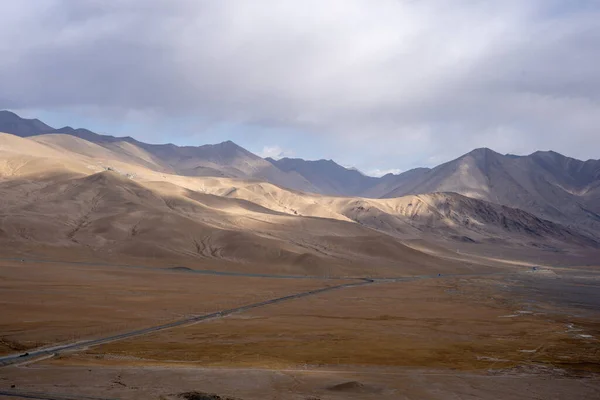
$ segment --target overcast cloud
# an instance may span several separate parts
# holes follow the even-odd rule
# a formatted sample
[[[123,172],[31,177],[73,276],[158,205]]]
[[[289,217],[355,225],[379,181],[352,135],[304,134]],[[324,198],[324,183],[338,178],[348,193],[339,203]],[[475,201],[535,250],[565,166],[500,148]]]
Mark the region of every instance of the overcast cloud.
[[[521,154],[548,148],[579,158],[600,158],[600,1],[590,0],[398,0],[208,1],[126,0],[117,2],[37,0],[5,3],[0,18],[0,108],[52,113],[76,120],[83,115],[100,126],[121,121],[132,127],[132,135],[142,140],[199,144],[206,140],[231,138],[255,152],[278,156],[289,154],[304,158],[325,157],[372,172],[440,163],[479,146],[491,147],[497,151]]]

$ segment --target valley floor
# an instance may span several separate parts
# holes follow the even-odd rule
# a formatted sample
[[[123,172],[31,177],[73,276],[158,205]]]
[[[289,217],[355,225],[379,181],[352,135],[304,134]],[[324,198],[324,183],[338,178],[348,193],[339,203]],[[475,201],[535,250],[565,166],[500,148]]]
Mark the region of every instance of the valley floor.
[[[509,399],[597,399],[600,393],[600,274],[589,268],[514,265],[462,272],[407,276],[369,281],[350,279],[211,273],[169,267],[100,265],[92,263],[45,262],[7,257],[0,262],[0,352],[18,355],[48,346],[107,337],[251,304],[261,306],[192,323],[91,346],[83,345],[39,360],[26,357],[0,369],[0,398],[113,399],[174,399],[183,392],[205,392],[244,399],[446,399],[450,398]],[[282,299],[274,304],[261,304],[269,299]],[[328,288],[349,283],[357,286]],[[288,297],[305,292],[304,298]]]

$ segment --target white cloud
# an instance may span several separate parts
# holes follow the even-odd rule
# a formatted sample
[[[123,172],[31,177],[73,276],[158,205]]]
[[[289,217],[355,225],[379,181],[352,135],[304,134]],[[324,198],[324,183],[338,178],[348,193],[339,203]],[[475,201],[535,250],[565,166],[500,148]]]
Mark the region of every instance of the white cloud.
[[[403,170],[399,169],[389,169],[385,170],[377,169],[372,169],[367,172],[367,175],[376,177],[380,177],[389,174],[389,173],[397,175],[403,172]]]
[[[265,146],[259,154],[261,157],[265,158],[269,157],[277,160],[285,157],[289,157],[293,156],[293,152],[284,150],[280,146],[274,145],[276,146]]]
[[[153,118],[171,119],[197,117],[205,124],[261,125],[275,132],[279,128],[332,137],[335,149],[349,159],[365,158],[359,166],[401,167],[434,156],[445,158],[470,150],[473,146],[500,146],[503,152],[528,152],[546,146],[582,158],[596,156],[600,143],[600,70],[600,3],[593,0],[518,0],[407,0],[257,1],[133,0],[125,2],[99,2],[40,0],[33,5],[27,2],[8,2],[0,15],[0,108],[45,109],[91,108],[107,115],[152,114]]]

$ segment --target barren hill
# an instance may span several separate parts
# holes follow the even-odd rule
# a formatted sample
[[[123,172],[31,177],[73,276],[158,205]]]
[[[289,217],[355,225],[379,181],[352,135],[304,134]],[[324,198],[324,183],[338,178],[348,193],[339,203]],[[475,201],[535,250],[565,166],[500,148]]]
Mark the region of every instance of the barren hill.
[[[373,198],[391,198],[414,194],[424,194],[438,192],[452,192],[514,208],[522,209],[541,218],[565,224],[583,227],[593,234],[600,231],[600,160],[579,161],[553,152],[537,152],[527,156],[501,155],[489,149],[477,149],[454,160],[433,168],[417,168],[398,175],[389,174],[380,178],[366,176],[357,171],[343,167],[331,160],[308,161],[300,159],[265,160],[229,141],[214,145],[180,147],[172,144],[147,144],[128,137],[119,138],[95,133],[85,129],[62,128],[54,129],[38,120],[23,119],[11,112],[3,111],[0,115],[0,128],[22,137],[41,135],[37,140],[57,149],[84,151],[71,148],[74,144],[55,135],[59,133],[86,140],[110,151],[111,159],[165,173],[189,176],[225,177],[267,182],[291,189],[327,195],[358,196]],[[99,158],[107,159],[106,153]]]
[[[566,157],[554,152],[537,152],[527,156],[512,156],[502,155],[488,149],[477,149],[457,159],[439,166],[404,182],[382,197],[391,198],[412,194],[418,194],[436,192],[455,192],[470,197],[525,210],[540,217],[567,224],[581,225],[592,231],[600,232],[600,160],[590,160],[585,162]]]
[[[91,144],[86,145],[78,140],[73,149],[86,149],[88,155],[55,149],[32,138],[27,140],[2,133],[0,143],[11,150],[2,153],[3,158],[19,164],[14,168],[3,168],[0,173],[0,241],[5,249],[24,250],[49,248],[91,252],[101,257],[142,257],[169,262],[184,260],[206,266],[224,262],[247,265],[251,269],[254,264],[272,272],[323,275],[330,270],[340,274],[365,274],[365,265],[380,266],[382,271],[398,268],[408,270],[433,268],[437,263],[435,258],[404,246],[394,238],[348,221],[292,215],[267,208],[246,200],[226,197],[191,189],[203,187],[206,178],[167,175],[133,165],[138,175],[124,174],[110,170],[97,172],[88,165],[97,149]],[[242,182],[221,178],[225,182]]]
[[[19,136],[24,137],[36,135],[52,131],[54,129],[37,119],[27,119],[19,117],[17,114],[4,110],[0,110],[0,132],[10,133]]]
[[[120,152],[127,156],[132,156],[138,158],[137,154],[143,154],[143,159],[150,161],[149,167],[157,171],[173,173],[188,176],[218,176],[247,179],[265,180],[299,190],[314,190],[313,186],[296,172],[285,173],[275,167],[270,163],[230,141],[213,145],[193,146],[177,146],[173,144],[149,144],[141,142],[129,137],[117,138],[112,136],[100,135],[84,129],[74,129],[67,127],[53,132],[62,133],[84,139],[116,152]]]
[[[557,246],[568,243],[586,247],[597,247],[599,238],[595,235],[546,220],[525,211],[471,198],[455,193],[437,193],[422,195],[410,195],[398,198],[380,199],[333,197],[295,192],[266,183],[253,183],[222,181],[218,184],[208,185],[200,189],[217,195],[244,199],[276,211],[296,215],[352,221],[369,228],[402,239],[410,239],[424,236],[455,240],[504,242],[519,245],[543,246],[552,243]]]
[[[229,141],[214,145],[180,147],[172,144],[146,144],[129,137],[119,138],[67,127],[56,130],[36,120],[25,120],[10,112],[0,113],[0,123],[18,134],[0,134],[0,237],[12,247],[27,246],[73,247],[107,254],[207,260],[268,266],[309,273],[336,265],[351,270],[372,264],[388,270],[400,262],[405,268],[438,264],[429,256],[404,246],[406,240],[423,239],[428,242],[486,244],[554,251],[597,248],[600,237],[600,160],[578,161],[553,152],[537,152],[528,156],[501,155],[488,149],[478,149],[433,169],[423,168],[379,178],[369,177],[330,161],[307,161],[299,159],[265,160]]]
[[[331,160],[327,160],[307,161],[302,159],[284,158],[277,160],[270,158],[266,159],[284,172],[296,172],[302,176],[308,181],[321,193],[330,195],[353,196],[358,196],[362,195],[370,188],[380,181],[378,178],[367,176],[356,170],[345,168]]]
[[[108,257],[147,257],[160,260],[193,260],[199,264],[227,263],[283,273],[320,274],[334,272],[340,274],[386,273],[435,270],[441,264],[437,258],[405,246],[403,240],[426,237],[441,240],[478,242],[499,241],[510,246],[591,248],[598,247],[597,237],[538,218],[526,212],[454,194],[445,193],[389,199],[373,199],[325,196],[290,190],[265,182],[219,177],[184,176],[162,171],[145,152],[137,152],[137,158],[72,136],[55,134],[28,138],[0,134],[0,152],[3,162],[0,172],[0,239],[4,247],[14,249],[50,248],[89,252]],[[447,260],[443,264],[456,269],[469,268],[468,264],[455,265]]]
[[[0,131],[23,137],[42,135],[35,140],[50,144],[55,148],[63,147],[67,150],[72,150],[75,144],[65,139],[65,135],[87,141],[119,154],[136,164],[145,166],[156,171],[191,176],[217,176],[267,181],[297,190],[320,191],[297,172],[291,171],[285,173],[266,160],[229,141],[213,145],[193,146],[177,146],[173,144],[152,144],[144,143],[130,137],[118,137],[98,134],[86,129],[67,126],[57,129],[51,127],[38,120],[24,119],[9,111],[0,111]],[[44,137],[50,135],[54,138]]]

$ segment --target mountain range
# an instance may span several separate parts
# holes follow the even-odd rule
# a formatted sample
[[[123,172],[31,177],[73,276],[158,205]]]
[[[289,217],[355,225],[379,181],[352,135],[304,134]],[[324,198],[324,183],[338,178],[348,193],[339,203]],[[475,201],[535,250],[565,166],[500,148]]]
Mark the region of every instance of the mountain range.
[[[400,260],[419,260],[420,265],[435,265],[429,256],[407,246],[407,241],[425,238],[466,243],[529,247],[557,251],[566,247],[593,248],[600,247],[600,160],[579,161],[553,152],[537,152],[527,156],[502,155],[489,149],[478,149],[434,168],[419,168],[399,174],[373,178],[329,160],[263,159],[230,141],[197,147],[144,143],[130,137],[120,138],[69,127],[55,129],[36,119],[24,119],[9,111],[0,111],[0,207],[0,238],[15,245],[72,246],[130,256],[145,255],[223,260],[230,262],[280,264],[309,273],[333,264],[350,270],[358,263],[382,264],[389,268]]]
[[[451,161],[433,168],[417,168],[398,175],[389,174],[379,178],[366,176],[357,171],[344,168],[332,161],[308,161],[297,159],[268,160],[285,172],[297,172],[318,188],[319,192],[332,195],[355,196],[374,198],[392,198],[410,195],[440,192],[451,192],[474,198],[524,210],[546,219],[569,224],[581,224],[590,229],[600,230],[600,160],[579,161],[552,151],[544,152],[539,151],[527,156],[502,155],[486,148],[480,148]]]

